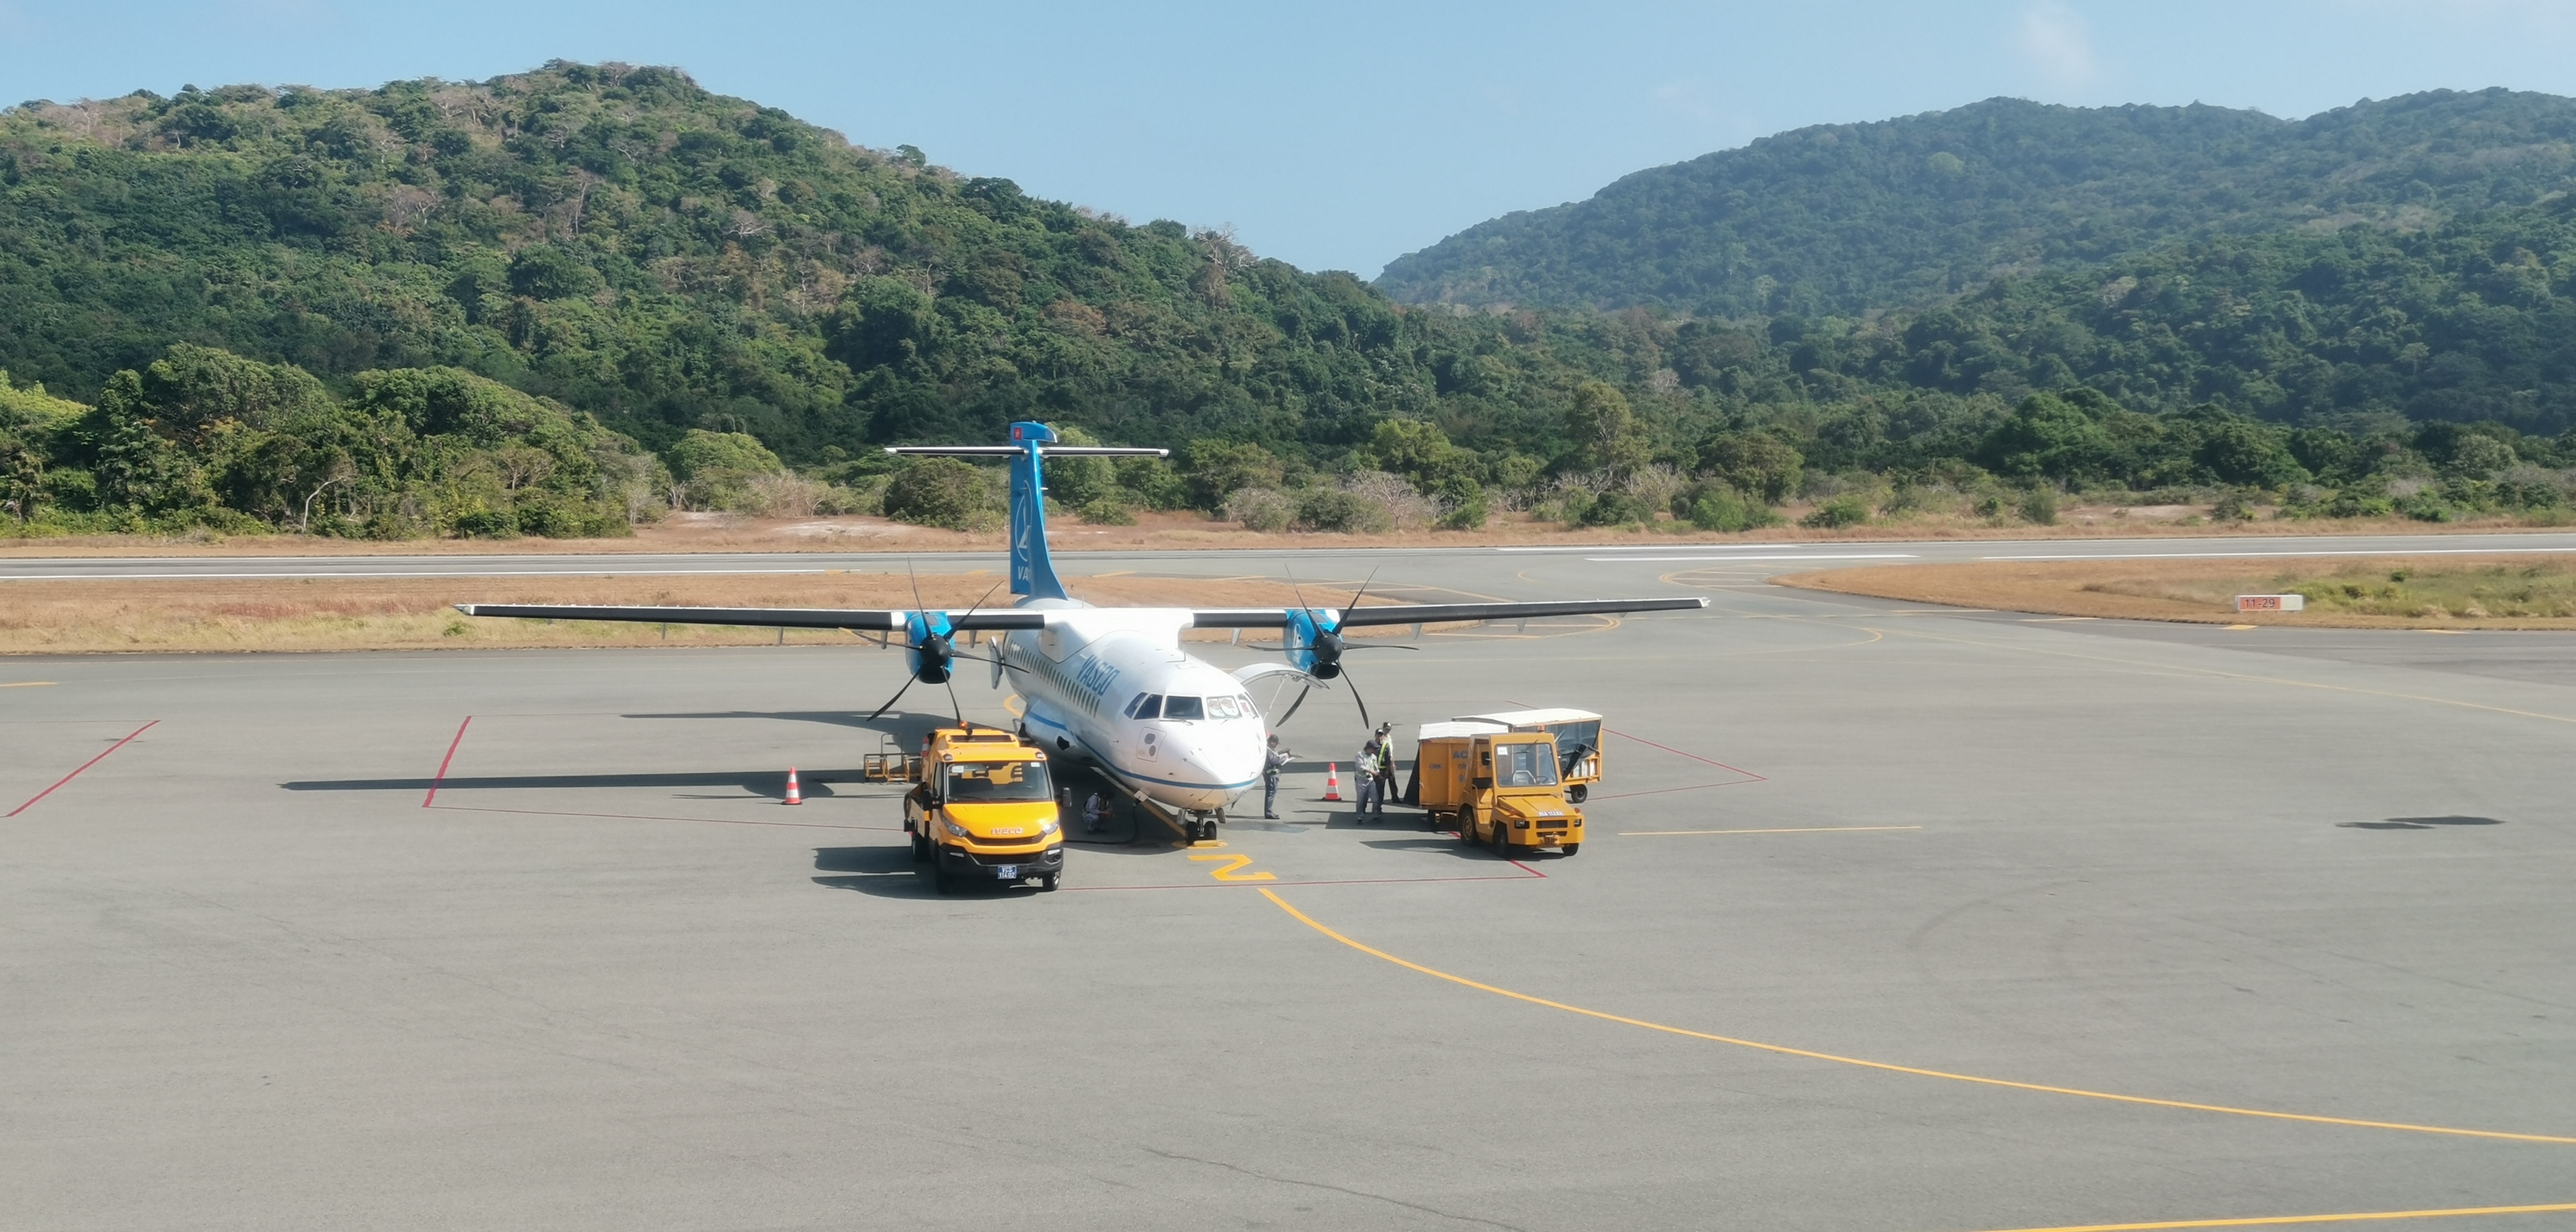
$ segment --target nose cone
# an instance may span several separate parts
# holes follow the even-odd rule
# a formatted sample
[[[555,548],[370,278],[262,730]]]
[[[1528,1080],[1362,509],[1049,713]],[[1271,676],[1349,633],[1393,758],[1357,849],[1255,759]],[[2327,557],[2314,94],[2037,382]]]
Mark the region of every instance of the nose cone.
[[[1262,732],[1256,722],[1227,722],[1204,726],[1192,732],[1176,750],[1202,781],[1211,784],[1200,807],[1221,807],[1229,803],[1258,780],[1263,760]]]

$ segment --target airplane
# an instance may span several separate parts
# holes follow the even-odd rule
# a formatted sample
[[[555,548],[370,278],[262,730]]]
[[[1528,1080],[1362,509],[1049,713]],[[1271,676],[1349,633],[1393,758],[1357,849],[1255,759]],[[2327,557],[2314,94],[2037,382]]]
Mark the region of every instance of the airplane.
[[[989,663],[993,688],[1014,672],[1023,700],[1021,733],[1095,765],[1125,789],[1180,815],[1191,841],[1214,838],[1227,806],[1257,783],[1266,751],[1267,719],[1249,694],[1253,682],[1278,676],[1310,690],[1343,678],[1366,720],[1365,702],[1344,672],[1347,630],[1366,627],[1703,609],[1706,597],[1360,606],[1298,606],[1258,608],[1096,607],[1072,598],[1056,575],[1045,536],[1043,458],[1164,456],[1165,449],[1066,445],[1042,422],[1016,422],[1002,446],[889,446],[892,455],[1008,459],[1010,468],[1008,580],[1015,604],[1004,609],[912,610],[457,604],[466,616],[837,629],[903,635],[910,677],[876,714],[889,710],[913,683],[948,685],[960,659],[954,639],[968,633],[1000,635]],[[1230,673],[1180,649],[1180,633],[1190,629],[1280,629],[1284,662],[1260,663]]]

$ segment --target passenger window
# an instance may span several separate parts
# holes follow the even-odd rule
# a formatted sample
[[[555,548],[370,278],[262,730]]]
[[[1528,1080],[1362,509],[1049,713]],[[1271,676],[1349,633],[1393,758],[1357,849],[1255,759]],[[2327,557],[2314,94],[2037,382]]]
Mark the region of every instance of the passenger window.
[[[1205,717],[1201,698],[1173,696],[1166,699],[1163,717],[1167,719],[1186,719],[1195,720]]]
[[[1159,715],[1164,699],[1159,695],[1143,695],[1135,707],[1132,717],[1140,719],[1152,719]]]
[[[1212,696],[1205,699],[1208,719],[1232,719],[1240,717],[1240,712],[1234,697],[1228,696]]]

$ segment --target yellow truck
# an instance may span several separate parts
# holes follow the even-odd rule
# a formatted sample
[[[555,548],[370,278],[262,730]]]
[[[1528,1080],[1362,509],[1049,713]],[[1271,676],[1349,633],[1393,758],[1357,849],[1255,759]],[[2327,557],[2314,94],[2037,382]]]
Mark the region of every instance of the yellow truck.
[[[1011,885],[1034,880],[1042,891],[1057,890],[1065,858],[1059,811],[1044,753],[1037,745],[1001,729],[968,725],[934,730],[926,738],[921,756],[869,755],[863,767],[865,777],[882,781],[909,781],[914,785],[904,798],[904,815],[915,861],[927,864],[938,893],[950,895],[972,881]]]
[[[1543,731],[1496,731],[1491,723],[1469,721],[1423,724],[1417,732],[1413,801],[1426,810],[1433,826],[1454,825],[1463,843],[1485,845],[1504,857],[1553,846],[1569,857],[1577,853],[1584,836],[1584,814],[1567,796],[1562,780],[1560,755],[1553,737]]]
[[[1555,707],[1455,717],[1452,722],[1488,724],[1499,730],[1519,732],[1545,732],[1554,740],[1560,755],[1559,776],[1569,799],[1578,805],[1586,800],[1590,787],[1602,779],[1602,715],[1578,709]]]

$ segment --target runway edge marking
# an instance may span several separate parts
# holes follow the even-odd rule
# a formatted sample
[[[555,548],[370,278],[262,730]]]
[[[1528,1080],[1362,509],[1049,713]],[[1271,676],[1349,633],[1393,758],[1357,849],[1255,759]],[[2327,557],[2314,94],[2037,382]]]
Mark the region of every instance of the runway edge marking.
[[[2576,1145],[2575,1137],[2399,1123],[2235,1107],[2112,1093],[1964,1074],[1868,1060],[1691,1030],[1553,1001],[1483,983],[1418,964],[1354,940],[1317,921],[1265,886],[1257,891],[1302,924],[1343,945],[1401,967],[1479,991],[1551,1009],[1663,1033],[1773,1053],[1888,1072],[1997,1087],[2139,1105],[2267,1119],[2439,1135],[2555,1144]]]
[[[6,814],[0,814],[0,819],[15,818],[146,732],[161,720],[156,719],[147,722],[114,744]]]

